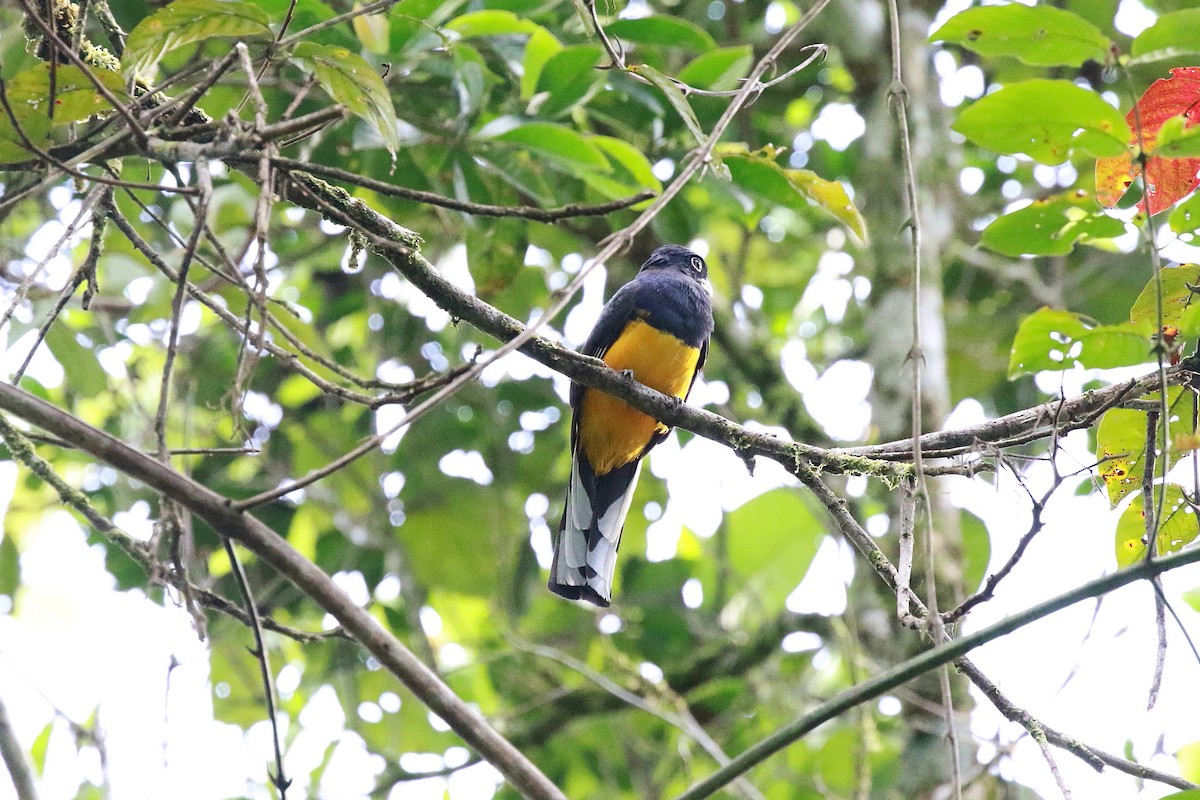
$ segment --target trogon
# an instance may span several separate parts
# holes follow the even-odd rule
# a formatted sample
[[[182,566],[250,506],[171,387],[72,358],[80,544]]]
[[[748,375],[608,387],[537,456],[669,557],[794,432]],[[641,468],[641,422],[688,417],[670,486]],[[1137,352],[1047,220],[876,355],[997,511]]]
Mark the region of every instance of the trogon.
[[[610,605],[617,550],[644,456],[668,435],[671,428],[602,391],[572,384],[570,395],[572,464],[567,498],[555,545],[548,587],[554,592],[569,599],[582,599],[603,607]],[[630,372],[640,384],[685,400],[706,358],[713,323],[710,286],[705,259],[683,246],[665,245],[654,250],[635,278],[617,291],[603,309],[581,352],[601,359],[615,370]]]

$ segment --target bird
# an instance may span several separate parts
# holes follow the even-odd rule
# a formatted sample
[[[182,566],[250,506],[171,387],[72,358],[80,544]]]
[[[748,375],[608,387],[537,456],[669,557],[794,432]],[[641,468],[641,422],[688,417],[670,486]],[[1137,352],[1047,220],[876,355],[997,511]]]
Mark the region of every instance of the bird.
[[[571,422],[571,470],[565,506],[555,542],[548,589],[562,597],[608,607],[611,601],[617,551],[644,457],[669,434],[671,428],[610,395],[573,383],[570,390]],[[654,250],[634,278],[619,289],[606,304],[580,352],[602,359],[610,368],[631,374],[639,383],[685,401],[706,359],[713,326],[711,291],[706,260],[686,247],[667,243]]]

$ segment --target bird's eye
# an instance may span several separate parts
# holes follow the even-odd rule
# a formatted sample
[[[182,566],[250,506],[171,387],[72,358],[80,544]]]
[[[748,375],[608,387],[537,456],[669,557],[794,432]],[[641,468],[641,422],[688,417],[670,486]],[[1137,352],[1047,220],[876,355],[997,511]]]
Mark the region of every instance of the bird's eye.
[[[690,261],[692,268],[698,273],[703,273],[704,263],[701,259],[697,257],[693,257]]]

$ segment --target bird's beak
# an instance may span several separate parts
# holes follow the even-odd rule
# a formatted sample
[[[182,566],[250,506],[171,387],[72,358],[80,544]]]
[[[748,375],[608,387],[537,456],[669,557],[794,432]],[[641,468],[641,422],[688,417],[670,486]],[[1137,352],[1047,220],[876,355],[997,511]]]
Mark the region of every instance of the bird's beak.
[[[701,278],[699,282],[701,287],[710,298],[714,296],[712,295],[714,294],[712,285],[709,279],[705,278]]]

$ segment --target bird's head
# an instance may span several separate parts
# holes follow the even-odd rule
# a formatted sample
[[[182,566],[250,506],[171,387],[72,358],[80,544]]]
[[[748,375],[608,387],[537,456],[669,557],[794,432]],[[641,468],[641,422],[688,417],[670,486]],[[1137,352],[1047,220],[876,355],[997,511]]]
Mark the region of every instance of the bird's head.
[[[689,276],[699,284],[710,297],[712,294],[712,287],[708,277],[708,268],[704,259],[693,251],[683,246],[672,244],[667,244],[656,248],[642,266],[640,271],[657,270],[674,270]]]

